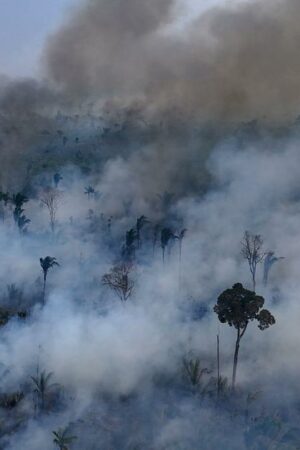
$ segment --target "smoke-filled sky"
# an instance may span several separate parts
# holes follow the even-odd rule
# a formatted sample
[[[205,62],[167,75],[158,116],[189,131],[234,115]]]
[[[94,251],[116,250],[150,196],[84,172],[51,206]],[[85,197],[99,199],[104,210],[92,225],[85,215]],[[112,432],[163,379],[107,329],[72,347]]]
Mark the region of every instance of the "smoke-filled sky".
[[[300,120],[300,0],[191,1],[161,0],[66,0],[62,1],[2,0],[0,17],[1,57],[0,73],[12,78],[0,77],[0,391],[0,447],[6,450],[54,450],[52,430],[68,426],[78,439],[70,445],[70,450],[196,450],[230,450],[297,450],[300,441],[299,332],[300,202]],[[267,330],[258,330],[256,320],[250,321],[240,351],[236,393],[230,386],[236,329],[219,322],[213,308],[221,292],[238,282],[262,295],[277,321]],[[246,229],[264,239],[254,281],[240,247]],[[53,373],[54,386],[50,385],[45,399],[34,387],[31,376],[41,376],[43,370]],[[121,292],[131,286],[126,302],[117,287],[107,283],[118,269],[121,273]],[[220,336],[221,390],[217,382],[216,333]],[[186,365],[189,358],[201,368],[200,379],[193,379]],[[267,252],[277,255],[266,279],[264,263]],[[56,257],[59,264],[44,270],[45,256]]]
[[[67,18],[73,8],[80,3],[80,0],[53,0],[49,1],[31,0],[1,0],[0,5],[0,74],[12,76],[30,76],[39,74],[40,64],[40,58],[43,46],[48,34],[54,32],[56,28]],[[182,16],[178,18],[178,21],[193,17],[196,13],[201,12],[213,5],[224,3],[229,0],[207,0],[199,2],[195,0],[190,0],[184,3],[186,10]]]

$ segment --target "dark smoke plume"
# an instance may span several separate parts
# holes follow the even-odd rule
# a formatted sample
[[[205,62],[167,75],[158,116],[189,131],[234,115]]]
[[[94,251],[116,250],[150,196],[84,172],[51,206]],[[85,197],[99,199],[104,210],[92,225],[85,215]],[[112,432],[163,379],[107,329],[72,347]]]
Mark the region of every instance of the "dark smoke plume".
[[[126,0],[89,0],[82,4],[63,27],[48,40],[46,51],[46,65],[51,79],[68,93],[79,98],[88,95],[102,99],[112,98],[126,102],[141,100],[150,111],[175,112],[185,118],[235,120],[233,121],[259,119],[283,121],[293,118],[299,114],[300,87],[300,62],[298,56],[300,37],[300,3],[296,0],[258,0],[232,6],[213,8],[187,25],[180,31],[170,25],[178,20],[175,1],[169,0]]]

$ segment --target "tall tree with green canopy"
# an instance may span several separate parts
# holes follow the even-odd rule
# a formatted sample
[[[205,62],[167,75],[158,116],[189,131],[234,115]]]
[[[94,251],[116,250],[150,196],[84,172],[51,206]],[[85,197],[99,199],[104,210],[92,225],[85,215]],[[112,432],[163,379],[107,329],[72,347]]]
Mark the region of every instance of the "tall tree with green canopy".
[[[218,298],[217,303],[214,307],[214,313],[215,311],[221,323],[228,323],[229,326],[233,326],[236,330],[236,339],[233,366],[232,381],[232,390],[235,390],[236,377],[240,343],[247,329],[249,322],[256,320],[258,323],[258,327],[260,330],[264,330],[275,323],[275,319],[271,313],[266,309],[263,309],[264,302],[264,298],[258,295],[253,291],[245,289],[241,283],[237,283],[230,289],[226,289]]]

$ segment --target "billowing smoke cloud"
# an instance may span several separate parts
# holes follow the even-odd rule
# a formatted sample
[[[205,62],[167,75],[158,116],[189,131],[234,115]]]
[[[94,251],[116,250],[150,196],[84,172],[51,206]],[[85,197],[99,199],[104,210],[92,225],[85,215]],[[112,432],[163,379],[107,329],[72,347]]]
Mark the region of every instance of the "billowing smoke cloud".
[[[233,120],[265,119],[283,121],[293,118],[299,114],[300,70],[298,51],[300,36],[299,28],[300,6],[297,0],[253,1],[232,6],[214,8],[194,20],[179,31],[169,25],[179,20],[176,14],[176,5],[174,1],[127,1],[91,0],[83,3],[64,26],[49,39],[46,50],[46,64],[51,78],[68,92],[78,97],[88,95],[104,99],[113,97],[124,102],[140,100],[151,110],[169,112],[187,118]]]
[[[300,172],[298,107],[300,87],[298,48],[300,7],[296,0],[253,1],[231,7],[215,8],[183,26],[178,26],[180,7],[172,0],[91,0],[82,2],[62,28],[49,38],[44,56],[45,81],[0,79],[0,123],[1,187],[11,195],[21,189],[29,198],[22,210],[30,220],[25,234],[16,224],[11,201],[0,203],[0,247],[2,258],[0,268],[0,375],[0,448],[32,450],[52,448],[52,430],[68,425],[70,433],[78,436],[71,449],[158,450],[202,448],[240,450],[277,448],[296,448],[299,417],[298,307],[300,250],[299,178]],[[241,239],[246,229],[264,236],[264,250],[286,257],[271,268],[267,287],[263,283],[263,265],[257,267],[257,289],[276,318],[276,324],[263,333],[251,322],[241,346],[236,397],[229,389],[235,333],[233,328],[219,323],[212,309],[220,292],[239,281],[251,289],[250,271],[241,254]],[[138,245],[134,237],[131,273],[135,288],[126,303],[122,303],[115,291],[103,284],[102,276],[123,259],[127,230],[137,228],[137,217],[147,215]],[[31,377],[43,372],[54,372],[51,381],[59,383],[49,392],[43,409],[38,403]],[[203,374],[195,387],[182,361],[199,357]],[[216,401],[216,333],[221,342],[221,371],[224,392]],[[60,265],[49,269],[45,297],[39,257],[55,256]],[[40,201],[52,191],[56,192],[55,228],[49,225],[49,209]],[[175,235],[163,256],[160,232],[168,226]],[[5,401],[20,390],[25,396],[9,410]],[[181,250],[178,237],[185,228]],[[293,429],[289,442],[281,441]]]

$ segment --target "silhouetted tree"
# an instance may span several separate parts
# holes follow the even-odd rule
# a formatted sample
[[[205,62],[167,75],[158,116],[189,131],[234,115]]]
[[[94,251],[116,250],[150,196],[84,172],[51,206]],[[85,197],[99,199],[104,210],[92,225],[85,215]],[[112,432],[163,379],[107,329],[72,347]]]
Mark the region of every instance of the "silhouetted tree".
[[[179,245],[179,262],[181,265],[182,251],[182,243],[187,231],[187,229],[182,229],[178,236],[175,237],[178,239]]]
[[[60,428],[57,430],[52,432],[54,436],[53,442],[59,449],[60,450],[69,450],[69,446],[73,441],[77,439],[77,437],[69,434],[68,428]]]
[[[8,192],[4,192],[0,191],[0,202],[3,203],[4,207],[6,208],[9,202],[11,202],[11,198]],[[2,211],[3,215],[3,222],[5,219],[5,210],[3,207]]]
[[[0,201],[4,203],[5,206],[7,206],[7,205],[11,200],[11,198],[8,192],[4,192],[0,191]]]
[[[45,205],[48,210],[51,230],[54,234],[56,222],[56,216],[58,208],[59,202],[59,201],[61,194],[57,189],[48,188],[42,193],[41,200],[42,204]]]
[[[248,262],[249,267],[252,278],[253,289],[255,292],[256,286],[256,272],[257,264],[261,263],[265,256],[265,251],[264,253],[262,249],[263,245],[263,238],[259,235],[253,235],[247,231],[245,231],[243,239],[241,243],[242,247],[241,251],[242,255]]]
[[[95,196],[96,192],[94,188],[90,185],[85,188],[85,192],[84,193],[88,196],[89,200],[92,195]]]
[[[122,264],[112,268],[109,273],[104,275],[102,279],[103,284],[106,285],[115,292],[122,302],[126,302],[131,295],[134,287],[134,281],[129,277],[132,267],[130,264]]]
[[[38,401],[38,405],[40,410],[44,410],[45,408],[45,400],[47,395],[53,388],[58,387],[58,383],[50,383],[51,377],[52,379],[53,374],[52,372],[48,373],[47,373],[43,370],[40,375],[38,375],[35,377],[32,376],[31,379],[33,383],[34,387],[34,392],[36,393]]]
[[[284,257],[275,257],[273,251],[269,251],[265,256],[264,261],[264,272],[263,281],[265,286],[267,285],[268,281],[269,272],[273,265],[278,261],[284,259]]]
[[[122,254],[124,258],[126,261],[130,261],[134,258],[135,254],[135,243],[137,239],[137,234],[135,229],[133,228],[132,228],[126,232],[125,237],[125,243],[122,250]]]
[[[22,193],[18,193],[14,195],[13,196],[11,200],[11,201],[14,206],[14,209],[13,214],[14,220],[20,231],[24,231],[26,230],[26,226],[29,222],[30,224],[30,219],[27,218],[24,213],[23,205],[28,202],[28,198],[24,195]]]
[[[46,285],[48,271],[49,269],[54,267],[55,266],[59,266],[59,263],[57,262],[55,257],[46,256],[45,258],[40,258],[40,263],[43,273],[43,304],[45,303],[45,299]]]
[[[136,231],[137,247],[140,248],[141,244],[141,231],[144,226],[148,223],[149,223],[149,221],[146,217],[146,216],[143,215],[139,217],[136,222]]]
[[[53,181],[54,181],[55,188],[57,188],[59,183],[63,178],[60,173],[55,173],[53,177]]]
[[[174,239],[175,237],[175,236],[171,229],[166,227],[167,228],[163,228],[161,232],[161,242],[162,254],[163,264],[165,261],[165,250],[167,247],[169,243],[170,239]]]
[[[153,236],[152,245],[153,257],[154,255],[156,246],[158,239],[160,227],[158,224],[156,224],[153,229]]]
[[[196,357],[186,358],[187,357],[183,358],[183,367],[185,376],[187,377],[192,386],[197,386],[201,384],[202,382],[203,375],[211,372],[206,368],[202,368],[201,366],[200,359]]]
[[[216,312],[221,323],[227,323],[235,328],[237,332],[234,355],[232,381],[232,389],[234,390],[236,379],[236,375],[238,360],[240,342],[245,333],[250,321],[257,320],[259,329],[264,330],[275,323],[275,320],[272,314],[266,309],[262,309],[264,304],[264,298],[255,294],[255,292],[245,289],[241,283],[237,283],[230,289],[225,290],[218,298],[217,304],[214,307],[214,311]]]

